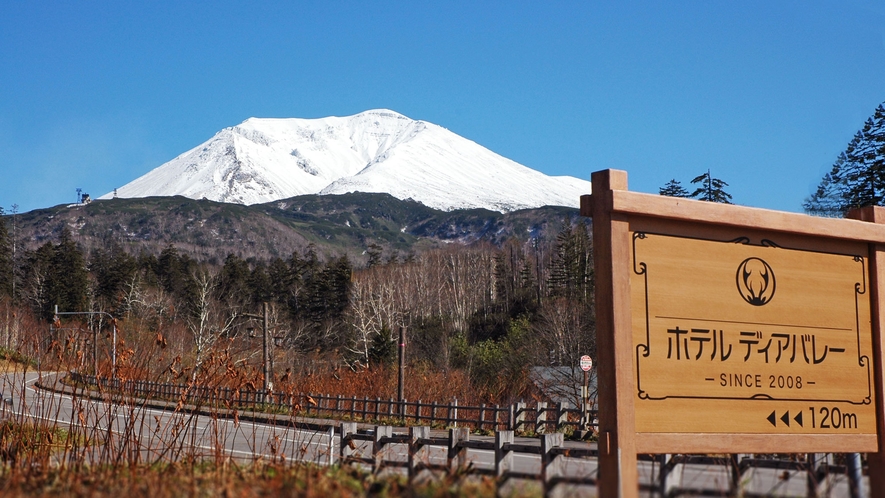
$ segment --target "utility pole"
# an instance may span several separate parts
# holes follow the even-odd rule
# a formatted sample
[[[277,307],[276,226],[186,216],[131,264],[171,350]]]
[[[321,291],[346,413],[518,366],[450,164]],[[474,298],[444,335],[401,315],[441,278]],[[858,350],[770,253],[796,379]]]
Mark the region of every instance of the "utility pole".
[[[267,302],[263,302],[263,314],[261,315],[246,313],[239,313],[238,316],[262,320],[262,349],[263,353],[262,357],[263,363],[262,369],[264,378],[263,383],[263,390],[267,395],[273,388],[273,384],[271,379],[273,374],[270,361],[271,361],[269,337],[269,306]]]
[[[116,319],[109,313],[100,311],[90,312],[59,312],[57,303],[54,308],[55,320],[53,321],[58,321],[58,315],[99,315],[108,317],[113,329],[112,342],[112,377],[116,378],[116,361],[117,355],[116,346],[117,338]],[[98,376],[98,328],[93,326],[93,339],[92,343],[93,369],[94,375]]]
[[[399,326],[398,349],[398,384],[397,393],[400,410],[400,414],[401,418],[405,419],[404,390],[404,373],[405,335],[405,326]]]

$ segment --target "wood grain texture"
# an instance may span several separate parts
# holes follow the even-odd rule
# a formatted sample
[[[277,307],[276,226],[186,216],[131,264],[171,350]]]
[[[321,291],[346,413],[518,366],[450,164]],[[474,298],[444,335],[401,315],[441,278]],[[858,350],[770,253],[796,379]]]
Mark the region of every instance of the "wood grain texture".
[[[599,458],[599,497],[606,498],[638,496],[638,476],[636,452],[634,441],[632,360],[631,356],[632,342],[630,312],[630,280],[626,272],[629,264],[629,226],[624,219],[613,219],[609,208],[612,188],[626,188],[626,173],[613,171],[593,173],[594,194],[587,200],[592,206],[596,285],[596,326],[598,359],[599,425],[602,440],[609,441]]]
[[[789,234],[800,234],[826,238],[847,239],[851,240],[885,244],[885,226],[863,221],[815,217],[805,215],[754,208],[625,191],[614,191],[611,198],[612,212],[723,226],[751,227],[756,229]]]
[[[883,368],[883,352],[885,352],[885,331],[883,331],[883,317],[885,313],[885,296],[882,292],[882,285],[885,285],[885,245],[879,244],[870,244],[871,316],[874,370],[874,379],[876,387],[877,397],[875,406],[877,417],[876,427],[877,431],[876,449],[869,450],[868,462],[871,496],[885,496],[885,398],[885,368]],[[858,209],[848,213],[848,217],[881,226],[885,225],[885,208],[874,206]]]
[[[877,448],[877,440],[875,435],[809,435],[798,437],[787,435],[708,434],[694,434],[690,436],[679,433],[636,433],[636,451],[643,454],[684,453],[718,454],[725,453],[809,453],[848,452],[872,452]]]

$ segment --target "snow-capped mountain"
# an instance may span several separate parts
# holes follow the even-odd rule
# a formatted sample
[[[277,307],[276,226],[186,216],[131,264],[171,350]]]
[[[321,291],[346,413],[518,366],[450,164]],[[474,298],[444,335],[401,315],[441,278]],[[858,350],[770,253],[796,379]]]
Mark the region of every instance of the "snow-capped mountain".
[[[580,195],[590,193],[590,182],[571,177],[550,177],[505,158],[473,142],[432,123],[413,120],[390,110],[371,110],[353,116],[312,119],[269,119],[251,118],[237,126],[223,129],[209,140],[118,189],[117,195],[124,198],[180,195],[231,203],[256,204],[306,194],[334,194],[358,191],[388,193],[400,199],[413,199],[436,209],[485,208],[503,212],[546,205],[578,206]]]

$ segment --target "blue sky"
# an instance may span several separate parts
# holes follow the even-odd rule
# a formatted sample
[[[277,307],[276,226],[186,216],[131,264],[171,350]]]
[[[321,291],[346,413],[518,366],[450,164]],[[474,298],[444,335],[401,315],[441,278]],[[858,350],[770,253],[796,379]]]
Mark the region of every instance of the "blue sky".
[[[628,171],[631,190],[653,192],[673,177],[685,183],[708,169],[727,182],[735,203],[796,212],[849,140],[885,98],[885,0],[798,1],[564,2],[443,2],[432,7],[423,2],[214,2],[4,2],[0,16],[0,205],[8,211],[17,203],[19,212],[75,201],[78,186],[95,197],[119,187],[211,137],[217,131],[252,117],[314,117],[351,115],[372,108],[389,108],[413,118],[437,123],[500,154],[548,174],[588,178],[593,171],[612,167]]]

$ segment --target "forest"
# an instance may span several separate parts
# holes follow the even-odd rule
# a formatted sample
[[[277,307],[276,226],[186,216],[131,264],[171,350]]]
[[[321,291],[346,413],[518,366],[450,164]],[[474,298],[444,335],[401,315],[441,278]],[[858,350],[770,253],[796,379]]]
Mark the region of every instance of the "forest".
[[[400,327],[404,330],[410,397],[426,399],[470,398],[479,402],[505,403],[542,396],[530,380],[532,368],[565,366],[575,377],[562,382],[576,384],[580,355],[595,355],[592,249],[586,222],[567,223],[553,241],[512,239],[498,246],[483,242],[467,245],[454,243],[403,255],[370,243],[363,259],[355,263],[347,255],[323,256],[312,245],[285,258],[245,258],[230,253],[221,264],[200,261],[171,245],[155,255],[144,250],[136,255],[111,241],[85,251],[67,226],[56,239],[31,250],[22,250],[0,217],[0,340],[7,350],[27,351],[48,361],[74,358],[80,370],[92,370],[92,341],[96,341],[97,362],[107,375],[113,359],[118,375],[176,382],[234,382],[261,386],[261,339],[255,337],[262,324],[252,318],[268,302],[274,382],[291,390],[392,397]],[[89,312],[93,314],[54,316],[56,308],[61,312]],[[116,329],[116,344],[110,333],[111,325]]]

